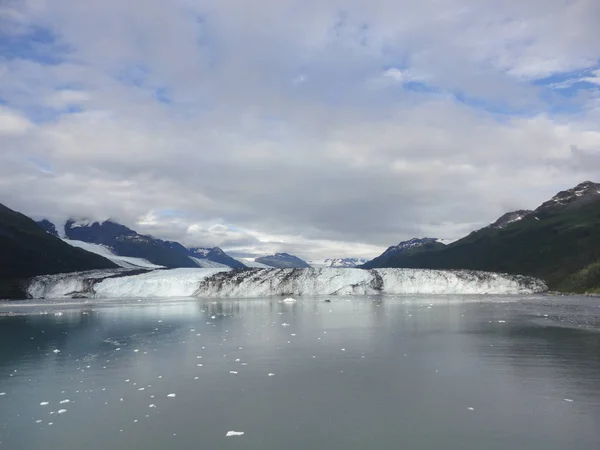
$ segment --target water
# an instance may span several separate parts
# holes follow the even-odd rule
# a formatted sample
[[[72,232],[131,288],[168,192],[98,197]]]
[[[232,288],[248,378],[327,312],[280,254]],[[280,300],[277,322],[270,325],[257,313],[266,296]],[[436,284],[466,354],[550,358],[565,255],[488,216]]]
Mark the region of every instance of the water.
[[[581,297],[383,297],[333,298],[329,304],[322,298],[303,298],[294,303],[280,303],[276,300],[118,300],[99,303],[59,302],[0,303],[0,437],[0,449],[262,449],[499,449],[590,450],[600,448],[600,300]],[[225,437],[230,430],[245,434]]]

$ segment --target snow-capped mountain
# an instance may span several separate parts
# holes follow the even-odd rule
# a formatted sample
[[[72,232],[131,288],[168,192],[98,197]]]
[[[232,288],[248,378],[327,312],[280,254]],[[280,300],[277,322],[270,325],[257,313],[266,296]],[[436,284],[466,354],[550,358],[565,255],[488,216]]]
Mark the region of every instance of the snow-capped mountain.
[[[364,258],[328,258],[323,260],[312,260],[307,262],[313,267],[316,268],[354,268],[367,262],[368,260]]]
[[[532,212],[537,215],[542,214],[557,208],[568,206],[573,207],[587,204],[588,203],[597,201],[600,197],[600,184],[589,181],[585,181],[570,189],[558,192],[555,196],[538,207],[538,208]]]
[[[414,238],[409,240],[400,242],[400,243],[394,246],[389,247],[381,256],[416,251],[435,248],[440,247],[445,245],[436,238]]]
[[[256,262],[267,265],[267,266],[277,268],[310,268],[311,266],[305,261],[293,255],[286,253],[277,253],[274,255],[266,256],[255,259],[255,263]]]
[[[401,255],[410,254],[424,251],[433,250],[445,247],[445,244],[440,239],[434,238],[415,238],[401,242],[397,245],[389,247],[386,251],[379,256],[367,262],[360,267],[365,268],[371,268],[384,266],[389,260]]]
[[[151,268],[164,267],[168,268],[197,267],[213,268],[220,267],[245,268],[243,264],[229,256],[219,248],[205,249],[194,248],[188,249],[178,242],[161,240],[147,235],[142,235],[127,227],[111,220],[100,222],[87,219],[71,219],[62,225],[58,225],[46,220],[39,221],[38,225],[42,226],[50,234],[60,237],[69,244],[103,256],[109,259],[122,267],[138,267]]]

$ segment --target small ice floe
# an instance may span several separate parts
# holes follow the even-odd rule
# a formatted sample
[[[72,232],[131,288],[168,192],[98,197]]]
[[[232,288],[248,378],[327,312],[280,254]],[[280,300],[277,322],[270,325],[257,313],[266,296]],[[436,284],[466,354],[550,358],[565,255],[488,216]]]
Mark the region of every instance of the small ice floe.
[[[65,399],[63,400],[62,400],[58,403],[63,404],[70,403],[70,400],[69,399]]]
[[[5,396],[6,394],[6,392],[0,392],[0,396]]]
[[[506,321],[504,320],[498,320],[498,323],[506,323]]]
[[[245,362],[243,362],[242,361],[241,366],[246,366],[249,364]]]
[[[203,365],[204,364],[201,363],[197,364],[197,367],[202,367]]]
[[[45,401],[44,401],[40,403],[40,406],[45,406],[49,405],[49,402]]]
[[[236,371],[231,371],[228,373],[236,375],[239,373]]]
[[[170,398],[175,398],[176,396],[176,394],[175,393],[171,393],[166,396]]]
[[[240,362],[240,358],[236,358],[234,362]]]
[[[212,315],[214,316],[209,317],[212,319],[216,319],[216,316]]]
[[[134,349],[134,352],[137,352],[135,353],[139,352],[139,349]]]
[[[293,298],[289,297],[291,298],[286,298],[281,302],[286,303],[295,303],[297,300]]]
[[[239,436],[240,436],[244,435],[244,432],[233,431],[229,431],[226,433],[226,437]]]
[[[54,354],[60,353],[60,350],[59,349],[55,349],[54,348],[53,353],[56,353]]]
[[[126,379],[125,382],[128,383],[130,382],[130,379]]]
[[[146,389],[143,387],[139,388],[138,387],[138,391],[143,391]]]
[[[471,407],[466,408],[470,411],[474,411],[474,409],[475,408]]]
[[[53,314],[56,316],[61,316],[64,314],[61,312],[57,312]]]
[[[58,414],[63,414],[67,412],[67,409],[59,409],[58,412]]]
[[[275,373],[268,373],[269,378],[270,377],[275,376]]]
[[[149,408],[156,408],[156,405],[155,404],[151,404],[150,403]]]
[[[284,322],[284,323],[281,324],[282,327],[286,327],[291,326],[289,324]]]
[[[574,400],[572,399],[565,398],[564,401],[567,402],[574,402]]]
[[[39,423],[38,424],[42,422],[43,421],[39,419],[35,421],[35,423]]]
[[[122,348],[119,347],[115,348],[115,351],[120,351],[121,349]]]

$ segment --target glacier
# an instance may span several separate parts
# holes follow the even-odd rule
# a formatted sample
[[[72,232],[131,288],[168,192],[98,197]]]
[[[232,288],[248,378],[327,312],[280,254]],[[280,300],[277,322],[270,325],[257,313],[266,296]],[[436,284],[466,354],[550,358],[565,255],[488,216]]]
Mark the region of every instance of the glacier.
[[[531,277],[465,270],[383,269],[337,269],[333,268],[291,269],[257,269],[233,270],[222,268],[199,268],[144,271],[135,271],[120,269],[43,276],[34,278],[27,289],[31,298],[125,298],[207,297],[256,298],[263,297],[318,296],[392,294],[532,294],[546,291],[547,287],[543,281]]]
[[[74,240],[63,238],[62,240],[66,243],[74,247],[80,248],[89,252],[94,253],[108,259],[120,267],[125,268],[139,268],[152,269],[165,268],[162,266],[151,263],[147,260],[142,258],[121,256],[114,253],[109,247],[99,244],[95,244],[82,241]]]

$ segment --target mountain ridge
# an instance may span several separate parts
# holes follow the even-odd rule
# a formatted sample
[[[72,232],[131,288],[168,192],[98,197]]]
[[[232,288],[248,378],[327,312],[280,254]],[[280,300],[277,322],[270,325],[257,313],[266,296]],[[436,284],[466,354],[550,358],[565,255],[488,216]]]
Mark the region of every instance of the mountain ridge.
[[[409,254],[399,254],[383,259],[379,257],[362,266],[366,268],[387,267],[437,269],[468,269],[527,275],[544,279],[552,290],[587,292],[600,289],[600,237],[600,184],[586,181],[572,188],[558,193],[532,211],[525,214],[516,215],[506,221],[507,215],[527,211],[523,210],[505,214],[491,225],[475,231],[459,240],[440,248]],[[499,222],[501,226],[493,226]]]

